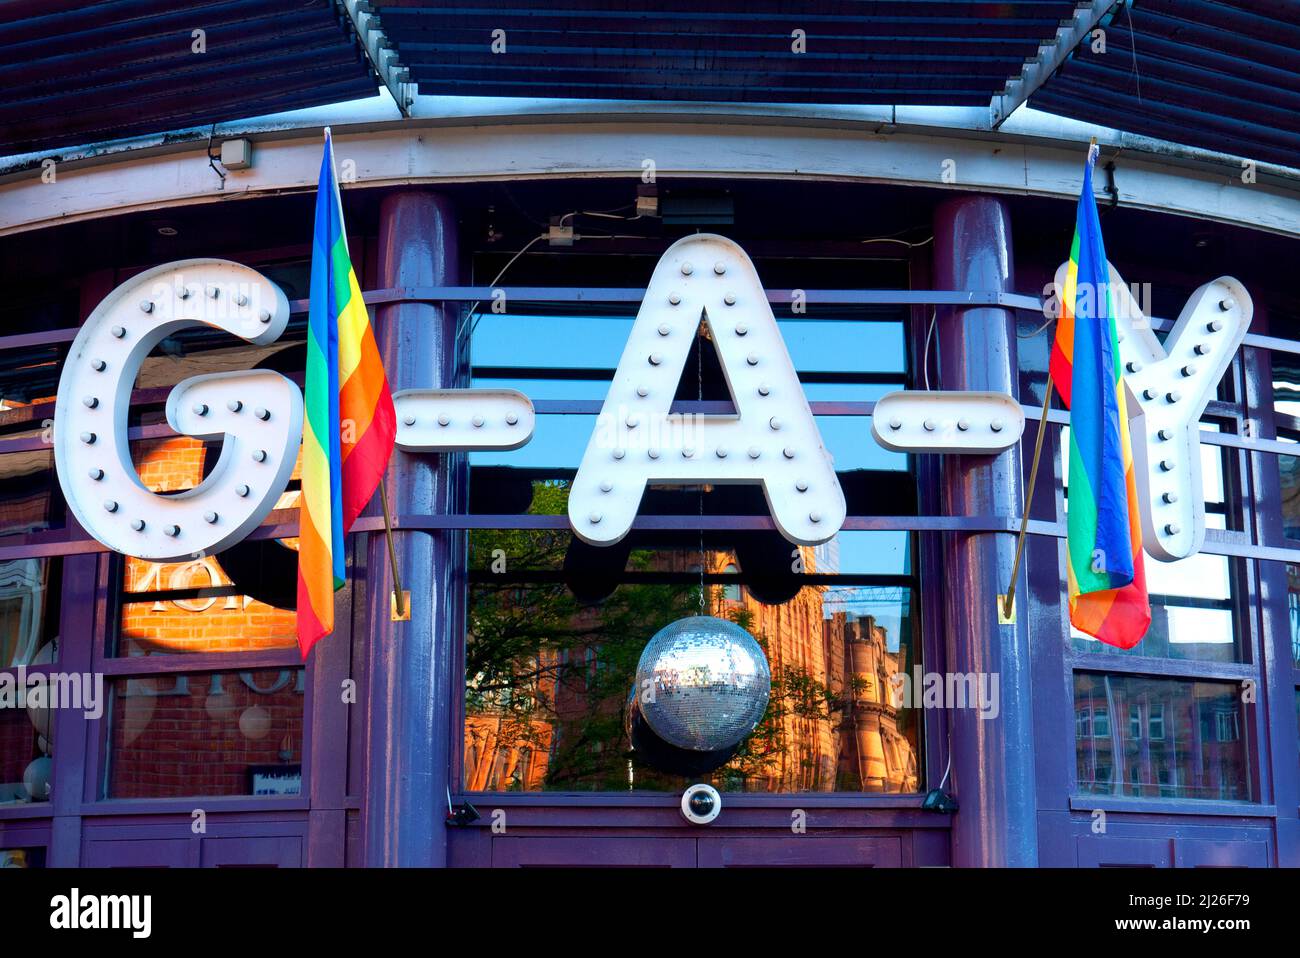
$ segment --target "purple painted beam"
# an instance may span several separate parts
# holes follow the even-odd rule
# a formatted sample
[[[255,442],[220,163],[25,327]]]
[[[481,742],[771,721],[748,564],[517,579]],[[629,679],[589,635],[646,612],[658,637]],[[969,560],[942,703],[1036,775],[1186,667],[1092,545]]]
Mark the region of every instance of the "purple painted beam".
[[[368,691],[365,710],[369,722],[362,818],[366,865],[442,867],[446,862],[446,813],[453,689],[451,669],[455,641],[454,578],[462,531],[409,529],[395,533],[400,576],[410,595],[410,621],[393,623],[390,613],[392,581],[384,535],[371,535],[368,552],[365,626],[368,643]],[[388,286],[435,285],[458,281],[456,214],[448,198],[432,192],[412,190],[386,196],[380,206],[379,267],[381,282]],[[377,341],[393,389],[457,386],[456,309],[439,304],[399,303],[377,308]],[[438,515],[454,512],[465,487],[465,457],[412,454],[395,451],[387,475],[393,512]]]
[[[996,718],[984,718],[977,709],[955,709],[950,713],[952,781],[961,808],[953,820],[953,866],[1036,866],[1037,860],[1035,789],[1028,639],[1023,614],[1017,627],[998,625],[997,596],[1006,589],[1014,548],[1013,536],[986,532],[954,532],[945,537],[947,670],[956,673],[985,673],[999,677],[999,710]],[[989,196],[964,196],[942,203],[935,214],[935,284],[948,288],[1004,292],[1013,288],[1012,248],[1009,215],[1003,200]],[[939,308],[937,320],[941,389],[994,390],[1018,397],[1014,317],[1003,307]],[[944,456],[940,491],[944,513],[1019,517],[1022,504],[1020,449],[1016,446],[997,458]]]

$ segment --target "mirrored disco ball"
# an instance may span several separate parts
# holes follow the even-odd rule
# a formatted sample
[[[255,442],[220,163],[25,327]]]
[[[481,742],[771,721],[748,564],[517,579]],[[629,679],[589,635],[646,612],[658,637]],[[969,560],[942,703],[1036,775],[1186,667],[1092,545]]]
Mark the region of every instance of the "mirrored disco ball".
[[[643,652],[636,671],[636,688],[640,694],[640,713],[652,730],[665,741],[680,748],[708,752],[729,748],[751,733],[766,710],[771,688],[770,669],[764,653],[753,636],[733,622],[710,616],[693,616],[673,622],[652,636]]]

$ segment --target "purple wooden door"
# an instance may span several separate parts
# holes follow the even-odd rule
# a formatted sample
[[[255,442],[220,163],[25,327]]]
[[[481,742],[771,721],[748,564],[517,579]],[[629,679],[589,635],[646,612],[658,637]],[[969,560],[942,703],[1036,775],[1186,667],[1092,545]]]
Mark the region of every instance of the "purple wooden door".
[[[186,838],[169,839],[100,839],[88,840],[84,846],[82,862],[84,867],[99,868],[145,868],[192,867],[197,865],[198,843]]]
[[[1135,838],[1080,836],[1077,841],[1078,866],[1083,867],[1171,867],[1173,863],[1172,842],[1167,838]]]
[[[491,863],[492,867],[611,867],[691,868],[696,866],[696,843],[694,838],[637,838],[615,837],[577,838],[542,837],[514,837],[500,836],[492,840]]]
[[[1175,866],[1180,867],[1269,867],[1268,843],[1264,840],[1253,841],[1181,839],[1175,842]]]
[[[702,836],[698,841],[698,867],[902,867],[902,843],[898,836],[872,837],[800,836],[779,838],[769,837],[715,838]]]
[[[206,838],[201,845],[201,867],[274,867],[285,868],[302,866],[302,839],[296,836],[245,838]]]

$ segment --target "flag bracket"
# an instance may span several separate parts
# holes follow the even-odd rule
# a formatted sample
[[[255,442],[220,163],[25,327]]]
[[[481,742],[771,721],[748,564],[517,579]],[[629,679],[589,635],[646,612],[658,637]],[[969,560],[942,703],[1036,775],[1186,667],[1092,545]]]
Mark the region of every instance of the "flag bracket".
[[[399,594],[395,591],[390,593],[391,604],[390,609],[391,621],[398,622],[411,620],[410,595],[410,590],[404,590]]]
[[[379,488],[382,505],[387,546],[393,583],[393,590],[390,594],[391,600],[391,621],[410,621],[410,590],[403,590],[400,575],[397,555],[393,535],[393,526],[385,479],[381,478]]]

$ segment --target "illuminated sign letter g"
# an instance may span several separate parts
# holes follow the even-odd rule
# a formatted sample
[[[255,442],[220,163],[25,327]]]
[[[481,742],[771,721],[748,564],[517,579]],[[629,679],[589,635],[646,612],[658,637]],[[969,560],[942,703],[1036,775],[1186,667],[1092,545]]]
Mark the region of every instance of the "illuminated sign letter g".
[[[245,537],[272,510],[294,467],[302,430],[303,402],[299,387],[277,372],[258,370],[200,375],[183,380],[171,391],[166,404],[167,421],[176,432],[203,439],[223,438],[219,460],[199,486],[174,495],[160,495],[146,488],[135,468],[128,443],[128,414],[133,387],[144,359],[161,340],[183,328],[209,325],[260,346],[276,341],[288,323],[290,307],[282,291],[255,270],[224,260],[197,259],[168,264],[142,273],[113,291],[91,314],[73,341],[58,387],[54,431],[56,468],[67,505],[87,531],[114,551],[152,561],[175,561],[222,550]]]

